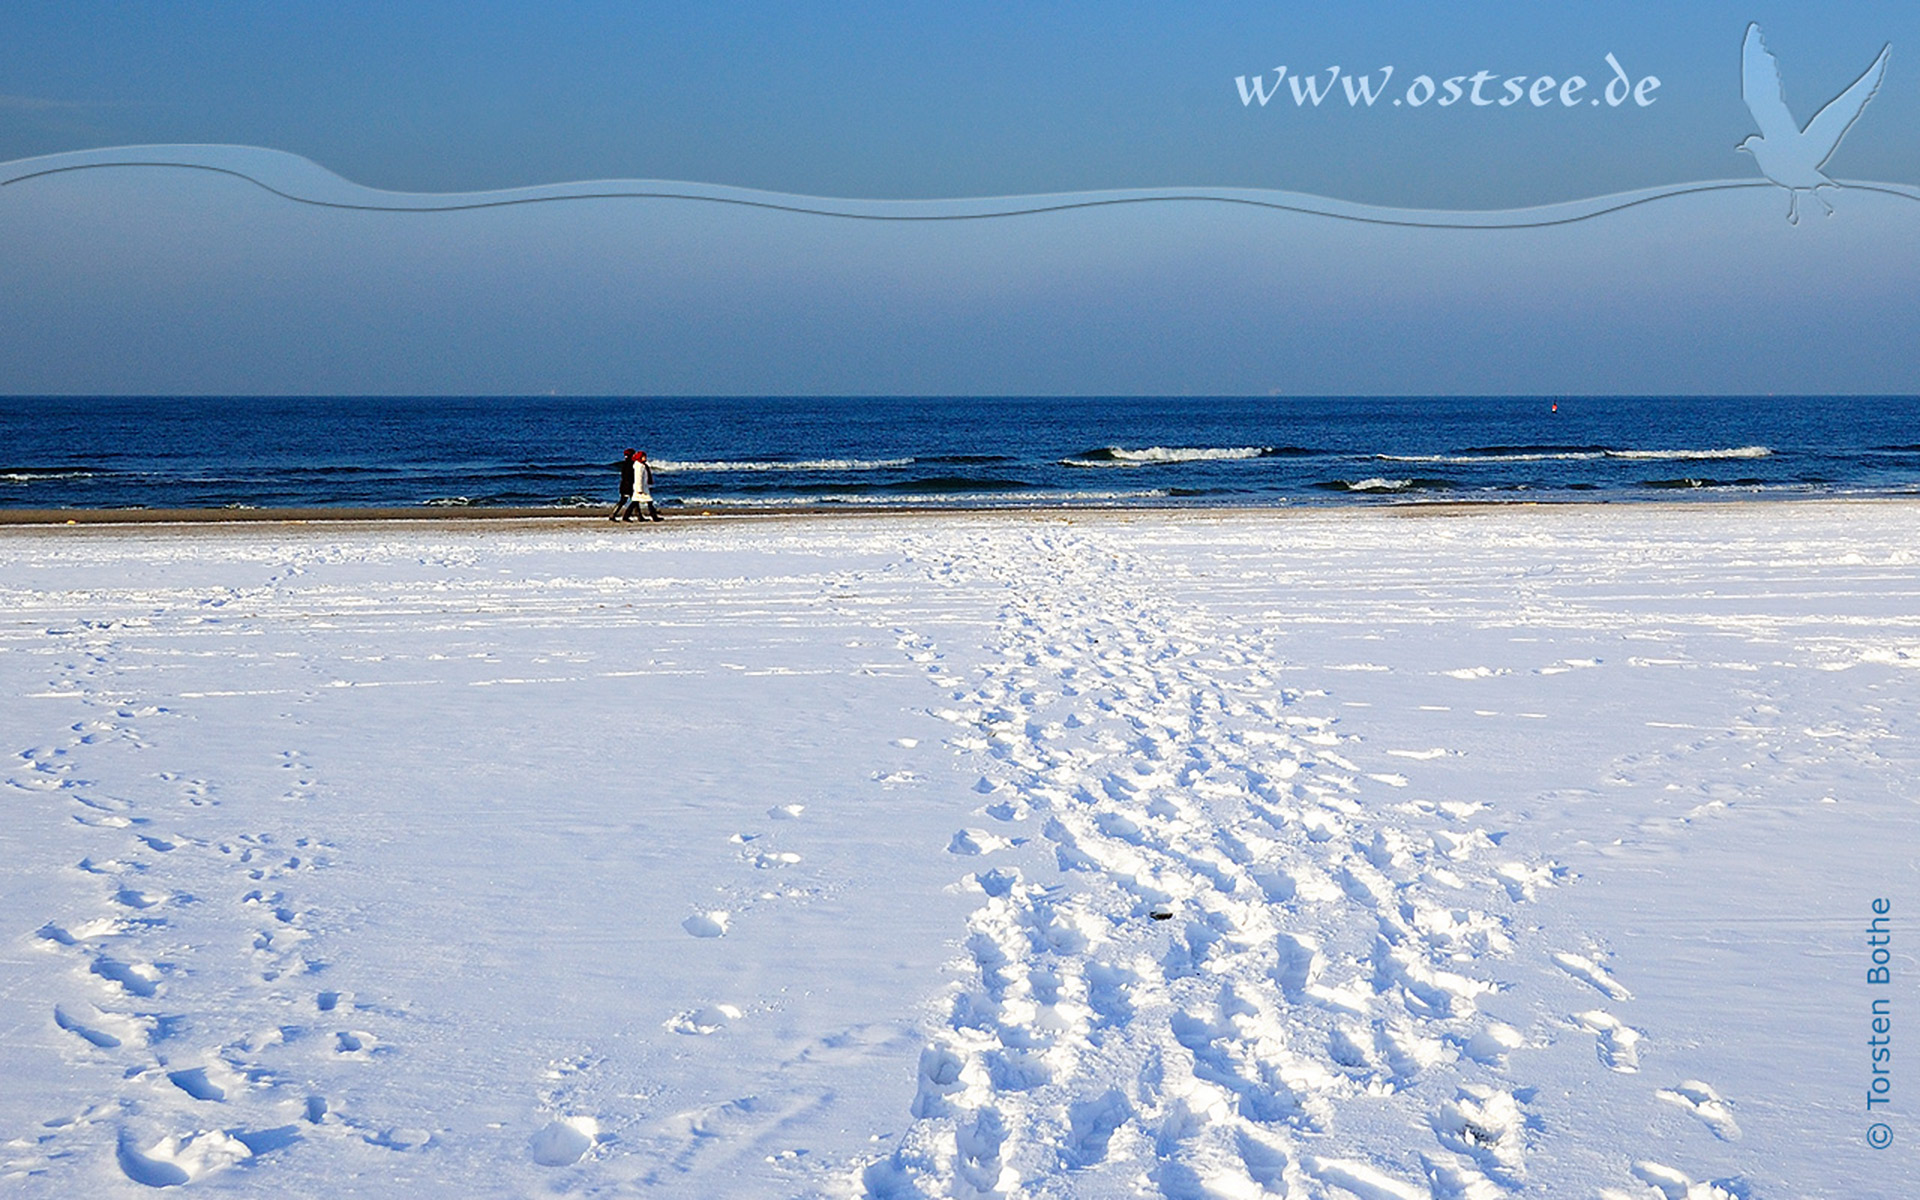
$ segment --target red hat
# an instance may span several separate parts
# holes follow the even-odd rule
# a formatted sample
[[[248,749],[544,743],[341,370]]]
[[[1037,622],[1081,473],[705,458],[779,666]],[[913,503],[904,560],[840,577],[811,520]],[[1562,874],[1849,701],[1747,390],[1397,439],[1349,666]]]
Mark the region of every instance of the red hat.
[[[625,452],[626,457],[631,458],[635,457],[638,452],[632,448],[628,448]]]

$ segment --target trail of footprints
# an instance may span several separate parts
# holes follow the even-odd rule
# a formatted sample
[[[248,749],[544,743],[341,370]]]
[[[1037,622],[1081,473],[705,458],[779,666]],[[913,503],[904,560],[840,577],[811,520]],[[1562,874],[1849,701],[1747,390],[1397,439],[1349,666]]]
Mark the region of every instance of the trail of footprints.
[[[981,762],[979,824],[955,832],[949,851],[979,864],[966,878],[982,899],[964,938],[964,982],[920,1058],[911,1127],[895,1152],[862,1169],[868,1195],[962,1197],[1146,1191],[1168,1196],[1350,1193],[1364,1198],[1491,1197],[1526,1187],[1532,1090],[1506,1077],[1507,1056],[1554,1033],[1513,1029],[1478,1010],[1496,986],[1476,972],[1517,949],[1511,910],[1558,881],[1553,865],[1499,861],[1499,834],[1475,823],[1479,804],[1363,804],[1364,771],[1342,756],[1334,724],[1264,671],[1274,655],[1155,593],[1150,572],[1107,545],[1042,531],[1027,541],[983,535],[938,569],[957,582],[1004,587],[995,662],[969,679],[943,668],[935,641],[901,630],[899,648],[947,693],[952,746]],[[307,1138],[333,1137],[396,1153],[430,1146],[433,1130],[364,1119],[322,1082],[383,1061],[382,1011],[345,990],[316,955],[302,881],[326,864],[326,845],[259,832],[214,841],[175,833],[161,803],[119,799],[77,772],[92,748],[140,744],[139,726],[167,714],[86,699],[103,717],[75,725],[65,743],[20,751],[15,787],[66,800],[91,841],[76,867],[96,881],[94,910],[46,920],[36,941],[74,966],[48,1018],[104,1089],[100,1099],[0,1148],[0,1179],[38,1177],[103,1144],[130,1181],[161,1187],[252,1164]],[[1428,1145],[1388,1172],[1335,1139],[1346,1106],[1408,1098],[1424,1107]],[[568,1083],[592,1062],[559,1064],[525,1157],[544,1167],[569,1167],[609,1141]],[[235,972],[201,966],[225,948],[183,937],[178,927],[210,905],[246,913],[248,995],[217,994],[199,985]],[[1645,1039],[1606,1007],[1566,1014],[1564,1029],[1592,1039],[1599,1065],[1622,1074],[1639,1071]],[[1725,1140],[1741,1136],[1732,1104],[1705,1082],[1687,1079],[1654,1094]],[[758,904],[813,894],[771,881],[684,917],[688,937],[716,938]],[[773,881],[799,860],[770,833],[803,811],[787,804],[735,838],[741,858]],[[1550,960],[1609,1006],[1632,998],[1591,948]],[[1618,1195],[1694,1195],[1699,1186],[1671,1167],[1638,1162]],[[743,1018],[738,1006],[708,1001],[673,1015],[668,1031],[701,1037]],[[163,778],[184,810],[219,803],[205,781]],[[1019,559],[1036,555],[1063,564],[1058,582],[1035,594]],[[223,1009],[278,1011],[280,1018],[213,1037]],[[304,757],[288,750],[281,761],[295,799],[314,781]]]
[[[834,893],[837,885],[815,878],[795,882],[789,870],[803,863],[803,855],[789,848],[785,835],[796,823],[807,819],[805,803],[774,804],[765,810],[765,823],[731,833],[728,840],[736,849],[738,861],[754,869],[751,879],[718,886],[716,891],[721,907],[697,907],[680,920],[680,928],[690,937],[707,941],[726,937],[736,922],[768,904],[808,904]],[[717,1033],[746,1014],[739,1005],[710,999],[676,1013],[664,1022],[664,1028],[679,1034],[702,1036]],[[829,595],[857,591],[871,583],[863,573],[829,577],[823,586]],[[914,785],[919,777],[909,770],[873,773],[874,783],[890,788]],[[918,744],[911,738],[895,743],[909,749]]]
[[[193,811],[219,805],[209,783],[169,774],[148,777],[147,799],[128,799],[86,777],[87,755],[102,747],[144,746],[139,729],[169,715],[161,708],[120,705],[90,692],[84,676],[56,684],[102,716],[76,723],[63,744],[18,751],[15,786],[65,800],[87,852],[75,864],[97,898],[89,910],[52,916],[34,930],[33,943],[71,964],[49,1014],[77,1074],[100,1085],[99,1098],[76,1112],[49,1115],[35,1130],[0,1147],[0,1180],[57,1182],[68,1159],[107,1153],[129,1181],[155,1187],[184,1184],[230,1167],[254,1165],[305,1139],[336,1137],[396,1150],[416,1147],[431,1136],[370,1124],[338,1110],[326,1084],[346,1064],[380,1060],[382,1040],[366,1026],[380,1023],[325,973],[301,899],[311,872],[326,868],[332,847],[317,839],[253,831],[218,840],[176,832],[208,825]],[[296,751],[282,764],[297,777],[293,797],[313,782]]]
[[[1275,654],[1155,593],[1152,568],[1065,533],[1036,532],[1025,546],[981,538],[966,559],[979,574],[1032,583],[1016,556],[1068,563],[1059,584],[1034,593],[1006,587],[993,663],[948,694],[953,746],[982,763],[980,826],[957,831],[948,850],[983,863],[966,880],[982,897],[967,930],[962,983],[920,1060],[912,1126],[894,1153],[867,1166],[860,1182],[872,1197],[1108,1194],[1484,1198],[1523,1190],[1539,1120],[1528,1111],[1535,1091],[1508,1078],[1508,1055],[1555,1032],[1514,1030],[1478,1009],[1498,988],[1480,972],[1516,952],[1514,909],[1565,875],[1552,865],[1500,861],[1498,833],[1473,821],[1480,804],[1363,804],[1361,770],[1341,755],[1335,727],[1265,671]],[[1337,1137],[1343,1108],[1374,1110],[1424,1106],[1427,1147]],[[1593,1038],[1600,1064],[1620,1073],[1638,1070],[1642,1036],[1606,1010],[1569,1014],[1564,1028]],[[1708,1085],[1691,1080],[1658,1094],[1726,1138],[1739,1136],[1728,1105]],[[1559,969],[1614,1004],[1631,998],[1596,954],[1554,953]],[[932,640],[901,630],[901,646],[921,662],[938,657]],[[1639,1181],[1686,1177],[1654,1163]]]

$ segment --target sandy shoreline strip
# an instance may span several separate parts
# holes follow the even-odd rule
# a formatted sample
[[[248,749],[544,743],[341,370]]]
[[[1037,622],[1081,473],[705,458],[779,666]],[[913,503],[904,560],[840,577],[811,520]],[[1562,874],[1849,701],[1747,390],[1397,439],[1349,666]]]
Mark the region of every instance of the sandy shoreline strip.
[[[612,503],[602,508],[425,506],[408,507],[339,507],[331,506],[240,508],[97,508],[0,509],[0,525],[141,524],[214,524],[276,522],[343,522],[508,520],[605,517]]]
[[[1920,503],[1920,496],[1881,495],[1751,499],[1662,498],[1622,500],[1566,499],[1538,500],[1431,500],[1375,503],[1360,507],[1325,505],[1144,506],[1140,505],[1002,506],[869,505],[758,506],[732,505],[667,509],[667,521],[783,518],[1019,515],[1056,518],[1176,516],[1197,519],[1228,516],[1373,515],[1415,516],[1505,512],[1516,509],[1613,508],[1628,511],[1639,509],[1755,509],[1774,504],[1867,505]],[[604,522],[610,505],[570,508],[489,506],[186,508],[102,508],[0,509],[0,528],[27,526],[306,524],[461,524],[515,522]]]

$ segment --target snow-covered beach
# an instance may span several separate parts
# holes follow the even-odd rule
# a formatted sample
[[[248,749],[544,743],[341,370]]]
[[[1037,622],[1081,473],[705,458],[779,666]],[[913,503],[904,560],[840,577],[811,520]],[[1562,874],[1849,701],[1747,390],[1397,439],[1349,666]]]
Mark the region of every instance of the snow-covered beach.
[[[1900,1197],[1920,1163],[1903,1062],[1916,966],[1904,924],[1919,898],[1920,559],[1912,501],[1516,506],[1293,512],[1001,513],[669,522],[663,526],[276,525],[0,530],[0,669],[7,764],[0,776],[0,1191],[33,1197],[168,1187],[245,1194],[803,1196],[1796,1197]],[[1870,1111],[1874,1001],[1891,1009],[1891,1101]],[[1871,984],[1873,902],[1887,902],[1889,984]]]

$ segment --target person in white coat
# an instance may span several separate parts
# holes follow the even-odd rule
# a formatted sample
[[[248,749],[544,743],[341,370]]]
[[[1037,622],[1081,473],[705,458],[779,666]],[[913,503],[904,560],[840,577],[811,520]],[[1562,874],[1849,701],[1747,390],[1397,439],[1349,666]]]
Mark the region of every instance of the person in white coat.
[[[636,451],[633,458],[634,476],[632,496],[626,509],[624,520],[633,520],[644,509],[646,518],[657,522],[663,520],[651,494],[653,474],[644,451]]]

